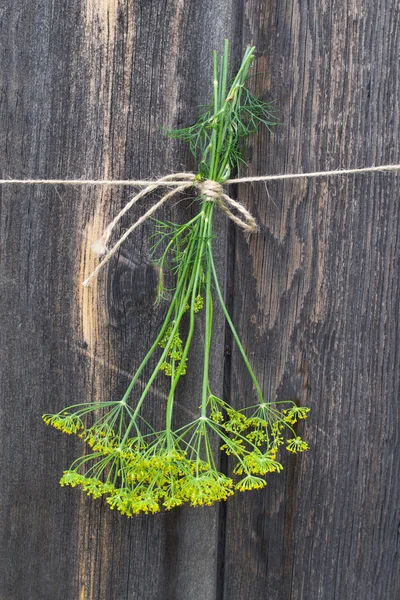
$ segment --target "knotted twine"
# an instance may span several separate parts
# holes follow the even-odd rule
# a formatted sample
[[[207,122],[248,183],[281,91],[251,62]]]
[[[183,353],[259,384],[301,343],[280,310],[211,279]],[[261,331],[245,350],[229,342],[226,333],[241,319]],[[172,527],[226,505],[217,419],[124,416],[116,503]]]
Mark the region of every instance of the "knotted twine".
[[[143,190],[134,196],[123,208],[105,229],[101,237],[92,246],[93,251],[100,255],[105,255],[97,267],[83,283],[86,287],[117,251],[127,237],[165,203],[179,193],[193,187],[205,201],[215,202],[226,215],[245,232],[249,234],[257,230],[257,222],[251,214],[243,205],[226,194],[222,184],[213,180],[203,179],[191,172],[182,173],[175,173],[153,181],[144,180],[118,180],[26,179],[0,179],[0,185],[14,184],[37,185],[105,185],[144,186]],[[310,178],[400,170],[400,164],[393,164],[353,169],[336,170],[305,173],[245,177],[223,181],[226,185],[231,184],[260,182],[306,178]],[[172,187],[173,189],[167,193],[141,217],[131,225],[128,229],[118,240],[110,250],[107,246],[111,235],[117,223],[128,210],[142,198],[161,187]],[[236,216],[230,209],[236,210],[241,216]]]
[[[185,172],[172,174],[150,183],[145,188],[131,199],[108,225],[101,236],[92,246],[92,250],[100,256],[105,254],[103,259],[87,279],[82,283],[86,287],[112,257],[128,236],[165,203],[178,194],[190,188],[194,188],[202,199],[211,202],[215,202],[222,211],[237,225],[248,234],[257,231],[257,224],[255,219],[243,205],[225,193],[222,185],[216,181],[208,179],[201,180],[194,173]],[[143,197],[159,188],[173,185],[175,187],[167,193],[142,216],[130,226],[127,230],[118,240],[110,250],[107,245],[114,229],[118,222],[127,211]],[[230,209],[235,209],[241,216],[236,216]]]

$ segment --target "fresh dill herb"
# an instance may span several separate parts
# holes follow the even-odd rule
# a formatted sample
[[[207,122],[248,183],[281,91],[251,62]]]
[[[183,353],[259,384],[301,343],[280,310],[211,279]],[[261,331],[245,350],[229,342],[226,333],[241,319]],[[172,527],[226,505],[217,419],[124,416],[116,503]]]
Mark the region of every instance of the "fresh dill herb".
[[[297,434],[293,427],[298,420],[306,418],[309,410],[292,402],[265,402],[262,391],[226,307],[218,278],[213,255],[213,215],[216,203],[206,196],[199,198],[199,212],[184,224],[156,221],[152,252],[154,256],[163,248],[157,262],[160,271],[159,302],[170,298],[164,322],[151,347],[139,366],[121,400],[78,404],[42,417],[45,423],[68,434],[78,435],[89,445],[90,452],[77,459],[63,475],[61,485],[78,486],[95,498],[105,496],[110,507],[130,517],[141,512],[154,513],[163,507],[168,510],[183,504],[209,505],[226,499],[235,492],[263,488],[266,484],[265,475],[283,470],[276,457],[287,432],[286,449],[294,453],[307,450],[308,446]],[[198,178],[223,182],[244,163],[244,141],[262,125],[269,128],[277,123],[272,103],[263,103],[246,88],[255,48],[248,47],[236,76],[229,84],[228,45],[226,40],[219,62],[215,51],[213,55],[213,98],[196,123],[188,128],[167,132],[171,137],[188,142],[198,162]],[[257,404],[239,410],[212,393],[209,377],[213,324],[213,301],[219,302],[254,385]],[[177,385],[190,366],[190,348],[202,313],[205,331],[202,355],[203,374],[199,400],[199,412],[196,418],[177,429],[173,427],[174,402]],[[143,417],[143,404],[150,399],[154,384],[159,376],[169,377],[169,391],[165,409],[165,426],[160,432]],[[219,471],[219,448],[234,459],[233,474],[229,476]],[[139,378],[155,356],[156,364],[142,389],[138,384]],[[175,282],[165,288],[164,272]],[[87,422],[91,414],[96,420],[90,427]]]

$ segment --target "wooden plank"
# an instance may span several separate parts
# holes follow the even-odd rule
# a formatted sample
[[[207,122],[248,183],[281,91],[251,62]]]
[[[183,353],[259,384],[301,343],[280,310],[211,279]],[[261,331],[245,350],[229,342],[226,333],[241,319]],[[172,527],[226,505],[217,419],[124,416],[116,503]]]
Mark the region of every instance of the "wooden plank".
[[[82,450],[79,442],[42,426],[40,415],[80,401],[119,397],[161,322],[162,311],[152,308],[156,276],[148,261],[149,239],[146,227],[127,244],[111,266],[88,291],[80,284],[97,262],[89,247],[130,194],[127,190],[8,187],[1,189],[1,236],[2,248],[0,322],[3,407],[1,461],[4,475],[0,493],[3,540],[0,551],[0,598],[109,600],[215,598],[218,509],[183,509],[167,514],[139,517],[131,521],[109,511],[102,503],[85,498],[76,490],[58,488],[60,474]],[[187,149],[161,136],[160,126],[177,126],[193,121],[197,105],[207,100],[210,92],[210,50],[233,32],[232,8],[227,0],[152,2],[111,0],[59,3],[45,0],[38,5],[9,0],[1,9],[2,77],[0,120],[3,177],[112,177],[117,178],[152,177],[191,165]],[[193,393],[196,373],[182,391],[181,403],[190,411],[200,401]],[[181,218],[189,203],[167,208],[163,216]],[[215,368],[214,379],[217,393],[222,383],[222,366]],[[154,415],[159,413],[164,400],[162,389],[154,402]],[[216,356],[222,356],[222,332],[213,347]],[[223,327],[221,316],[217,316],[217,327]],[[224,251],[219,266],[223,269]]]
[[[312,447],[307,454],[285,459],[285,474],[271,476],[266,490],[239,495],[227,503],[224,599],[319,600],[395,598],[400,594],[398,539],[400,478],[399,411],[400,366],[398,321],[400,304],[399,270],[400,242],[399,176],[382,174],[269,185],[240,188],[240,199],[257,215],[262,231],[247,244],[239,233],[234,254],[234,316],[268,399],[296,398],[302,405],[313,407],[309,420],[299,428]],[[259,94],[278,100],[282,124],[273,135],[260,134],[252,145],[250,174],[310,171],[399,162],[399,5],[397,1],[307,2],[260,2],[249,0],[246,4],[247,25],[243,35],[244,43],[253,40],[259,52],[255,87]],[[247,402],[254,396],[237,352],[232,357],[232,402]]]

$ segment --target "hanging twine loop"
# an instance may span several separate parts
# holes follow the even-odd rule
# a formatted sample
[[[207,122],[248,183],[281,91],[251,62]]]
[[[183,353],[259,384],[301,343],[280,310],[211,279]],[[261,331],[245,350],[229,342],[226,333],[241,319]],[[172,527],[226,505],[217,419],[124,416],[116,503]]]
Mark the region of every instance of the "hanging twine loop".
[[[230,198],[225,192],[222,184],[212,180],[202,180],[192,172],[184,172],[169,175],[154,181],[142,180],[113,180],[69,179],[0,179],[0,186],[16,184],[29,185],[52,185],[75,186],[100,185],[109,186],[140,186],[145,188],[133,197],[106,228],[100,239],[96,241],[92,247],[97,254],[105,256],[90,276],[82,283],[86,287],[116,252],[125,239],[160,207],[178,193],[194,187],[202,198],[211,202],[215,202],[224,213],[247,234],[257,231],[257,224],[254,218],[241,203]],[[252,176],[226,180],[225,185],[231,184],[265,182],[299,179],[309,179],[325,177],[334,177],[391,171],[400,172],[400,164],[385,165],[348,169],[340,169],[303,173]],[[140,199],[161,187],[172,189],[157,202],[124,233],[110,250],[107,245],[114,228],[123,215]],[[240,216],[233,214],[232,210],[236,211]]]
[[[201,180],[193,173],[177,173],[169,175],[151,183],[129,201],[105,229],[101,237],[92,245],[92,249],[96,254],[105,256],[96,268],[84,282],[82,286],[87,286],[97,275],[104,265],[109,261],[129,235],[142,224],[158,209],[177,194],[191,188],[195,188],[203,199],[210,202],[215,202],[226,215],[247,234],[257,231],[257,224],[254,218],[246,208],[239,202],[229,197],[225,192],[222,184],[209,179]],[[116,225],[125,213],[142,198],[148,194],[160,188],[173,186],[173,189],[168,192],[141,217],[131,225],[128,229],[118,240],[111,249],[108,249],[108,242]],[[235,215],[231,210],[236,210],[241,216]]]
[[[202,196],[209,201],[214,201],[225,214],[246,233],[252,233],[257,231],[257,225],[256,221],[249,211],[239,202],[236,201],[229,197],[224,191],[222,184],[212,180],[208,179],[195,183],[195,187],[199,190],[201,196]],[[231,212],[230,208],[235,209],[242,217],[242,219]]]

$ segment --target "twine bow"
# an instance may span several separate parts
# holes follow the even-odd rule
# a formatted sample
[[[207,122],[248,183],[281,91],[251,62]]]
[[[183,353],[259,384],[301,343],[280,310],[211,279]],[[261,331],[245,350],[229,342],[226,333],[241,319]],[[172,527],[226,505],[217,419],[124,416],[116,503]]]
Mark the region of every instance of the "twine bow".
[[[223,212],[234,222],[246,232],[250,233],[257,230],[256,221],[243,205],[229,197],[225,192],[222,184],[212,180],[202,180],[196,175],[190,172],[169,175],[154,181],[132,180],[60,179],[0,179],[0,186],[19,184],[26,185],[52,185],[75,186],[100,185],[111,186],[140,186],[145,188],[134,196],[107,227],[99,240],[93,245],[93,249],[98,255],[106,255],[94,271],[82,284],[86,286],[115,253],[127,237],[169,199],[180,192],[192,187],[197,189],[200,196],[211,202],[216,202]],[[299,179],[311,179],[325,177],[335,177],[347,175],[354,175],[389,171],[396,172],[400,171],[400,164],[382,165],[348,169],[340,169],[302,173],[252,176],[226,180],[225,185],[231,184],[265,182]],[[115,226],[120,219],[137,201],[151,192],[162,187],[173,187],[171,191],[166,194],[155,204],[122,235],[112,249],[108,251],[107,244]],[[236,210],[242,218],[235,215],[231,212],[231,208]]]
[[[86,287],[112,257],[130,234],[143,223],[157,210],[169,200],[179,193],[194,187],[198,192],[200,197],[210,202],[215,202],[226,215],[246,233],[251,233],[257,231],[257,224],[254,218],[246,208],[239,202],[231,198],[225,192],[222,184],[209,179],[203,180],[193,173],[189,172],[171,174],[148,184],[145,188],[133,197],[107,226],[102,235],[92,246],[93,251],[100,256],[105,255],[97,267],[83,283]],[[118,240],[111,249],[108,249],[108,242],[116,225],[125,213],[142,198],[161,187],[173,187],[141,217],[131,225],[128,229]],[[233,214],[231,209],[236,210],[240,216]]]

